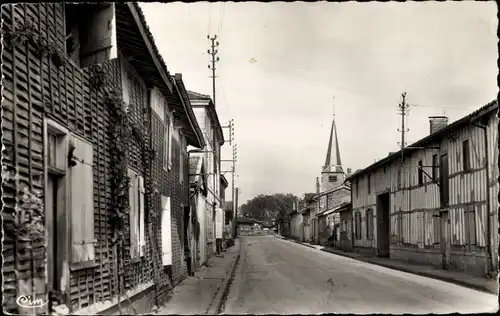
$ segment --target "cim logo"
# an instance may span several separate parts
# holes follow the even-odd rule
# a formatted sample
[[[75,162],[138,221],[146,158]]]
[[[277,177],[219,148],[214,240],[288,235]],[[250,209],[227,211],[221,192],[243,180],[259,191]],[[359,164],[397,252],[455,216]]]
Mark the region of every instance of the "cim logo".
[[[38,308],[44,306],[49,301],[45,301],[42,299],[34,299],[32,300],[31,296],[26,296],[22,295],[17,298],[16,302],[20,307],[29,308]]]

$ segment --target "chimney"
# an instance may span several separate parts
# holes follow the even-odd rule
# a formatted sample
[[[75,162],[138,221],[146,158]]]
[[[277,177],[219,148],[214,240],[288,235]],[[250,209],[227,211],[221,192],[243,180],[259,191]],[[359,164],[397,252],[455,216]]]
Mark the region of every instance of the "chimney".
[[[439,130],[447,126],[448,124],[448,117],[444,116],[431,116],[430,118],[429,116],[430,130],[430,134],[433,134]]]
[[[350,175],[352,173],[352,169],[351,168],[347,168],[347,175]]]
[[[316,181],[316,194],[319,194],[320,192],[320,191],[319,176],[318,178],[317,176]]]

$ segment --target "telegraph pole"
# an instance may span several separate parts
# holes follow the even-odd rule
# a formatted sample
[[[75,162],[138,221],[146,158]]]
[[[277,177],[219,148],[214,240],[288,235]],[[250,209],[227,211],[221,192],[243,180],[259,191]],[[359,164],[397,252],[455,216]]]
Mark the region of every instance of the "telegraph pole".
[[[216,84],[215,85],[216,72],[215,63],[219,61],[219,57],[215,57],[218,52],[215,48],[219,46],[219,42],[216,42],[217,35],[212,36],[211,38],[208,34],[207,37],[211,42],[211,48],[207,51],[210,56],[211,54],[211,64],[208,65],[208,68],[212,70],[213,98],[214,110],[216,106],[215,92],[215,88]],[[220,166],[217,162],[216,155],[216,141],[215,124],[211,124],[213,125],[212,130],[213,137],[212,144],[213,164],[214,168],[213,183],[213,191],[214,196],[213,207],[214,222],[215,222],[216,212],[216,200],[215,193],[217,192],[216,187],[217,176],[215,170],[216,165],[220,171]],[[216,238],[217,230],[217,225],[213,225],[215,226],[214,237]],[[219,253],[219,247],[216,246],[217,255]],[[216,243],[217,245],[217,238]]]
[[[400,114],[402,118],[401,123],[401,129],[398,129],[399,132],[401,132],[401,141],[400,145],[401,149],[401,166],[403,166],[403,162],[404,156],[403,152],[405,145],[405,132],[409,132],[409,129],[405,128],[405,116],[408,115],[409,107],[409,106],[406,102],[406,93],[405,91],[402,95],[402,101],[398,106],[398,110],[400,111],[399,116]]]

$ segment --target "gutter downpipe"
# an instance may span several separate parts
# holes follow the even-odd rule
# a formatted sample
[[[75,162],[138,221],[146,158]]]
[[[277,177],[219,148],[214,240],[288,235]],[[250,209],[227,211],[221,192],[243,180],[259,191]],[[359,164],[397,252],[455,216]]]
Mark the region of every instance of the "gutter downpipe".
[[[491,236],[491,218],[490,191],[489,184],[490,180],[489,169],[489,161],[488,140],[487,125],[481,125],[474,123],[472,124],[480,128],[484,131],[485,158],[486,166],[486,195],[487,201],[486,205],[487,209],[487,251],[488,255],[487,266],[487,274],[492,273],[493,263],[493,259],[492,255],[493,253],[492,249]]]

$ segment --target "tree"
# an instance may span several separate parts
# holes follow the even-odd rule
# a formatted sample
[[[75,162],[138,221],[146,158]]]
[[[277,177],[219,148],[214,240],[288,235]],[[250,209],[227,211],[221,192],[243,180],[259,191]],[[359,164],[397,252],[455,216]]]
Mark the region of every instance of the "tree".
[[[271,195],[259,195],[241,206],[241,211],[244,217],[248,218],[252,218],[266,222],[270,222],[274,221],[278,222],[286,219],[293,207],[293,203],[295,203],[300,199],[292,194],[286,194],[279,193]]]

